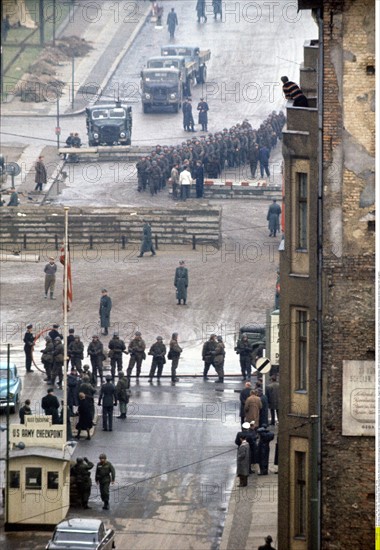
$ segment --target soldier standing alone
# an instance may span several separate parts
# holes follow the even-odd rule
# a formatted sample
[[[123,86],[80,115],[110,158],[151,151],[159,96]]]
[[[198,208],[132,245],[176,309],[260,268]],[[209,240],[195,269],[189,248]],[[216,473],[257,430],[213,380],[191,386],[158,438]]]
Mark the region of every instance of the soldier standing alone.
[[[45,299],[47,299],[48,293],[50,291],[50,299],[54,300],[54,294],[55,284],[56,278],[57,266],[53,257],[49,257],[49,263],[46,264],[44,269],[45,277]]]
[[[149,374],[149,382],[151,383],[153,382],[153,378],[155,374],[157,367],[157,379],[159,383],[161,377],[164,365],[166,361],[165,357],[166,353],[166,347],[163,343],[163,339],[161,336],[157,336],[156,341],[151,347],[149,351],[149,355],[153,355],[151,368]]]
[[[109,510],[109,490],[110,484],[114,484],[115,480],[115,470],[112,464],[107,460],[107,456],[103,453],[99,455],[99,462],[97,465],[95,478],[96,482],[100,489],[101,497],[104,504],[102,509]]]
[[[100,314],[100,325],[103,330],[101,334],[108,335],[108,329],[110,325],[110,314],[112,307],[112,302],[111,298],[106,294],[108,293],[107,289],[103,288],[102,291],[102,295],[100,301],[99,316]]]
[[[185,266],[184,267],[185,263],[182,259],[179,263],[179,267],[176,268],[175,274],[174,285],[177,290],[177,304],[180,305],[182,300],[184,305],[186,305],[187,295],[187,291],[189,279],[188,274],[188,270]]]
[[[36,185],[35,187],[35,191],[42,191],[42,185],[47,183],[47,173],[45,165],[43,161],[43,155],[39,156],[37,161],[35,165],[35,181]]]

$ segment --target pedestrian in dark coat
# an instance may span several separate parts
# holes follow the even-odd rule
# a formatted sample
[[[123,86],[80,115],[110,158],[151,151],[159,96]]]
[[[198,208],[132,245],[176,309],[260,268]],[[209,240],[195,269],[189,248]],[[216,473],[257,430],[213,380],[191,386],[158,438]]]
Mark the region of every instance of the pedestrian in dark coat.
[[[235,438],[235,445],[240,446],[241,444],[241,438],[242,436],[246,437],[247,436],[250,425],[248,422],[244,422],[242,426],[242,428],[237,434]]]
[[[31,403],[29,399],[26,399],[24,404],[19,410],[19,414],[20,422],[21,424],[25,424],[25,416],[31,415],[32,413],[32,411],[30,405]]]
[[[198,116],[198,122],[202,127],[202,131],[207,131],[208,119],[208,114],[209,108],[208,103],[203,99],[205,98],[201,98],[199,103],[198,104],[197,109],[199,113]]]
[[[36,185],[35,187],[35,191],[42,191],[42,185],[47,183],[47,173],[46,168],[43,161],[44,157],[40,155],[35,165],[35,181]]]
[[[268,414],[269,410],[267,397],[263,393],[263,391],[261,387],[256,389],[256,391],[261,401],[262,406],[260,410],[259,421],[259,426],[268,425]]]
[[[165,354],[166,356],[166,347],[163,343],[163,339],[161,336],[157,336],[156,341],[151,347],[148,354],[153,356],[152,361],[151,368],[149,374],[149,382],[152,383],[153,379],[157,368],[157,379],[159,383],[162,373],[164,364],[166,363]]]
[[[77,494],[79,498],[80,503],[83,509],[91,509],[88,505],[89,498],[91,493],[91,474],[90,470],[93,468],[94,464],[85,457],[77,457],[75,465],[71,469],[70,474],[74,477],[77,490]]]
[[[190,131],[195,132],[194,127],[194,121],[192,113],[192,107],[191,100],[190,98],[186,98],[182,105],[183,117],[183,126],[185,131]]]
[[[110,325],[110,315],[112,307],[112,301],[108,294],[107,289],[103,288],[102,291],[102,295],[100,301],[99,316],[100,314],[100,325],[103,330],[103,334],[106,335],[108,334],[108,329]]]
[[[99,407],[101,404],[102,406],[103,431],[112,431],[113,427],[113,407],[117,405],[116,389],[112,381],[112,376],[107,374],[106,379],[106,383],[102,385],[99,397],[98,403]]]
[[[115,480],[115,470],[112,464],[107,460],[107,456],[103,453],[99,455],[99,461],[100,461],[97,465],[95,477],[96,482],[100,488],[101,498],[104,504],[102,509],[109,510],[109,502],[110,494],[109,490],[110,484],[114,484]]]
[[[78,393],[80,379],[77,372],[75,368],[72,368],[70,372],[67,377],[67,405],[74,414],[74,407],[77,407],[79,404],[79,391]]]
[[[214,19],[217,19],[217,15],[220,14],[220,19],[222,19],[222,0],[212,0],[212,4],[214,13]]]
[[[239,477],[240,483],[237,487],[243,487],[247,486],[248,482],[248,477],[250,469],[250,450],[245,434],[240,436],[241,443],[238,448],[237,455],[237,476]]]
[[[91,415],[91,419],[93,420],[95,416],[95,407],[94,396],[96,392],[96,388],[91,382],[90,378],[89,374],[83,374],[82,378],[79,384],[78,391],[78,397],[81,393],[85,394],[86,399],[90,402]],[[79,409],[77,412],[79,413]]]
[[[271,382],[266,386],[265,393],[268,400],[268,406],[270,410],[271,416],[271,425],[275,425],[276,415],[278,420],[279,406],[279,384],[275,375],[271,376]]]
[[[170,35],[170,39],[174,39],[175,29],[176,31],[176,26],[178,26],[178,20],[177,15],[174,8],[171,8],[171,10],[168,15],[167,18],[167,22],[168,30]]]
[[[52,416],[52,424],[59,424],[59,415],[58,413],[60,406],[58,398],[54,394],[54,389],[50,387],[47,391],[47,395],[42,398],[41,403],[41,407],[44,411],[46,415]]]
[[[276,550],[271,544],[273,541],[272,537],[269,534],[265,539],[265,545],[262,545],[258,547],[258,550]]]
[[[250,449],[250,473],[255,473],[251,466],[259,463],[258,450],[257,442],[258,438],[257,433],[255,426],[255,421],[250,422],[250,426],[246,435],[247,442],[249,443]]]
[[[179,306],[183,300],[183,305],[186,305],[188,282],[189,284],[188,270],[185,266],[185,263],[182,259],[179,263],[179,267],[176,268],[174,281],[174,285],[176,289],[177,302]]]
[[[143,238],[141,244],[139,257],[143,257],[144,253],[150,251],[152,256],[156,256],[155,250],[153,246],[152,239],[152,231],[150,223],[146,220],[142,220],[144,221],[143,232]]]
[[[203,198],[204,190],[204,169],[201,161],[197,161],[196,163],[196,167],[194,171],[194,175],[196,182],[196,197],[199,198]]]
[[[33,356],[34,342],[34,336],[32,332],[33,325],[28,323],[27,328],[23,339],[24,343],[25,361],[26,372],[28,373],[33,372],[32,365]]]
[[[78,417],[78,421],[76,425],[77,433],[76,439],[80,439],[81,430],[87,430],[87,440],[91,440],[90,434],[90,430],[93,426],[93,416],[92,405],[90,401],[87,397],[85,393],[81,392],[79,394]]]
[[[241,390],[239,400],[240,398],[240,413],[241,425],[243,425],[245,417],[245,403],[247,399],[250,395],[252,390],[251,381],[250,383],[249,381],[245,383],[245,386],[243,390]]]
[[[270,153],[268,148],[264,145],[262,145],[259,150],[260,172],[262,179],[264,176],[264,170],[268,178],[270,176],[269,165],[269,159]]]
[[[273,199],[273,202],[269,207],[267,215],[268,227],[270,231],[269,237],[276,237],[276,234],[280,229],[279,217],[281,213],[281,208],[277,203],[276,199]]]
[[[274,434],[268,430],[266,424],[257,430],[259,438],[258,448],[259,462],[260,470],[259,475],[268,475],[269,463],[270,447],[270,443],[274,438]]]
[[[197,15],[197,19],[198,23],[201,22],[201,18],[202,20],[203,18],[204,22],[207,22],[207,18],[205,12],[206,5],[206,1],[204,0],[197,0],[196,9]]]

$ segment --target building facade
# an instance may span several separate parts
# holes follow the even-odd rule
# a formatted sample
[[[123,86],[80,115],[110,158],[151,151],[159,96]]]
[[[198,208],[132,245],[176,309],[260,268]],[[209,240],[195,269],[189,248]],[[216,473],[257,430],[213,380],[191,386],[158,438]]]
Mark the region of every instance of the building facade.
[[[281,395],[279,444],[279,549],[284,550],[365,548],[374,546],[375,466],[375,225],[375,1],[355,1],[325,2],[299,0],[299,9],[314,9],[317,40],[311,40],[304,48],[304,62],[300,72],[300,84],[309,98],[309,108],[295,107],[289,101],[283,139],[285,194],[285,248],[281,255],[281,308],[280,317]]]

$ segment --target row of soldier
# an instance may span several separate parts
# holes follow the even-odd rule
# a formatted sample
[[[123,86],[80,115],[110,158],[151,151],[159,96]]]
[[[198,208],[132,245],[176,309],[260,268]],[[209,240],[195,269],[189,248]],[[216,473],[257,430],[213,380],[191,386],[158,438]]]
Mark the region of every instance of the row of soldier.
[[[258,129],[253,129],[247,119],[229,129],[224,128],[222,132],[211,133],[206,136],[194,137],[176,146],[163,146],[157,145],[148,156],[143,157],[136,163],[138,182],[138,191],[149,189],[152,195],[163,189],[171,176],[171,172],[174,167],[181,169],[186,163],[190,168],[190,172],[194,172],[198,161],[202,163],[206,176],[215,178],[219,176],[226,166],[230,169],[239,168],[249,163],[252,178],[256,178],[256,173],[259,161],[261,174],[263,177],[264,171],[269,177],[269,170],[268,165],[270,152],[280,138],[285,121],[285,116],[282,111],[277,114],[274,110],[261,125]]]

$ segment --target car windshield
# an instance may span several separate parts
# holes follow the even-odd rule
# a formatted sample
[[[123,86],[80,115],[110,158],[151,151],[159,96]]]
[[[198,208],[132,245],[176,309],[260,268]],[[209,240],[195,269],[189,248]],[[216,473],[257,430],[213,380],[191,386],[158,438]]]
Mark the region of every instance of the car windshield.
[[[83,545],[84,549],[88,545],[93,544],[98,542],[98,531],[80,531],[82,532],[74,531],[62,531],[58,530],[55,534],[54,539],[54,544],[73,543]]]
[[[109,118],[109,110],[107,109],[97,109],[92,112],[92,118],[95,119],[102,119]]]
[[[191,57],[192,55],[192,49],[187,48],[183,48],[177,47],[179,48],[169,48],[163,51],[163,55],[176,55],[180,56]]]
[[[178,68],[180,63],[176,60],[160,60],[158,61],[153,61],[149,62],[149,67],[152,68]]]
[[[126,117],[125,116],[125,112],[123,108],[115,108],[110,110],[110,118],[113,119],[118,118],[118,119]]]

